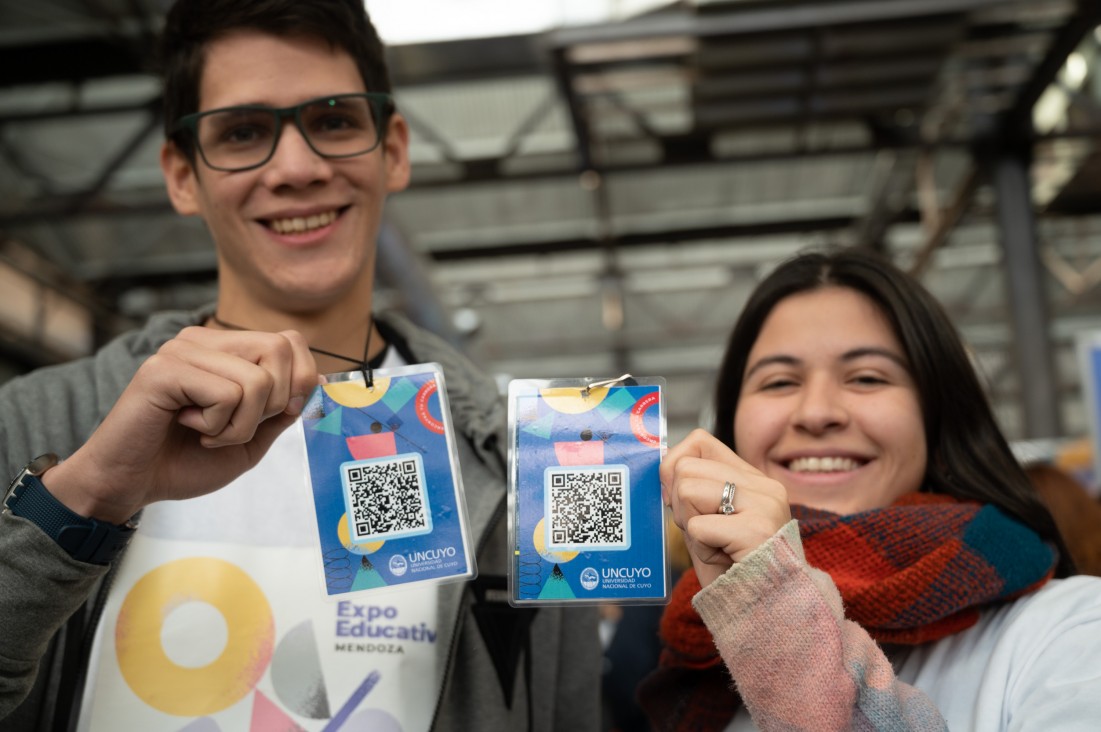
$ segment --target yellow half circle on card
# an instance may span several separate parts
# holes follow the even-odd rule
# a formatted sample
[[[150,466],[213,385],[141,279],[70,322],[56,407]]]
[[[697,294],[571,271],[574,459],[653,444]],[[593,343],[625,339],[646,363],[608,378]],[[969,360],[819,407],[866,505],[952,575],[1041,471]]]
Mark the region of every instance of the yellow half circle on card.
[[[578,556],[579,552],[570,550],[554,551],[548,550],[546,545],[545,536],[546,531],[545,524],[545,519],[540,519],[535,528],[533,534],[533,545],[537,553],[546,560],[553,563],[562,564],[569,562]]]
[[[344,548],[355,554],[364,555],[371,554],[377,551],[385,544],[385,540],[381,540],[359,544],[353,543],[351,539],[351,532],[349,526],[347,513],[344,513],[339,520],[337,527],[337,532],[338,538]]]
[[[582,395],[583,389],[580,387],[541,388],[540,395],[551,408],[560,413],[569,414],[580,414],[590,411],[600,404],[608,394],[608,388],[604,387],[594,388],[588,391],[587,395]]]
[[[390,377],[375,377],[373,387],[369,389],[359,382],[340,382],[324,385],[323,388],[326,394],[337,403],[343,406],[353,408],[360,408],[370,406],[379,401],[386,393],[389,387]]]

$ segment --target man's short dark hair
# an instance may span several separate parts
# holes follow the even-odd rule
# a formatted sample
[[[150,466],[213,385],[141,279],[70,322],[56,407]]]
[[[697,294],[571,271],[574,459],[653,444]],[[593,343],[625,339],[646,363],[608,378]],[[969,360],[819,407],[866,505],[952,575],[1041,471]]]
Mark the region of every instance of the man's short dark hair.
[[[368,92],[391,92],[391,87],[382,43],[366,12],[363,0],[177,0],[169,11],[162,36],[160,60],[164,83],[164,121],[166,137],[172,137],[172,128],[180,117],[199,111],[199,90],[207,47],[213,41],[234,31],[254,30],[282,37],[314,37],[326,40],[332,48],[346,51],[356,63]],[[174,141],[194,163],[194,146],[188,135],[177,135]],[[329,90],[317,90],[321,95]]]

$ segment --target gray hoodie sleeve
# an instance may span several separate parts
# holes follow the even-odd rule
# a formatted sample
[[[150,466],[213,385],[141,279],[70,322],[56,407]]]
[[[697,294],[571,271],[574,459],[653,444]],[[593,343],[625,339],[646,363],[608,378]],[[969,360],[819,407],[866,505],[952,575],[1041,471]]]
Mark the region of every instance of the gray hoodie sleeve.
[[[168,313],[153,317],[143,330],[128,333],[109,343],[94,356],[42,369],[0,385],[0,486],[6,494],[9,483],[28,461],[45,452],[54,452],[63,459],[77,450],[94,430],[127,385],[141,362],[186,324],[197,322],[198,314]],[[0,514],[0,721],[7,717],[31,690],[41,658],[54,634],[88,597],[108,568],[75,561],[39,528],[25,519],[5,513]]]

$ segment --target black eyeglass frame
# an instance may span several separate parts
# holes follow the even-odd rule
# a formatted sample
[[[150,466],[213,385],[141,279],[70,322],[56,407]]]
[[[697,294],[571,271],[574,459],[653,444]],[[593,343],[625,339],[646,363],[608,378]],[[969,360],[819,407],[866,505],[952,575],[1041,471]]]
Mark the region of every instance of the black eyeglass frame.
[[[349,158],[364,155],[376,149],[381,142],[390,118],[396,110],[392,95],[384,92],[362,92],[325,95],[304,101],[296,105],[280,108],[263,105],[239,105],[203,111],[181,116],[172,127],[172,136],[187,132],[202,160],[209,168],[224,172],[241,172],[259,168],[271,160],[279,144],[284,119],[291,118],[298,130],[313,152],[324,158],[331,159]],[[232,111],[263,112],[274,114],[276,121],[271,148],[265,158],[259,162],[245,167],[226,167],[214,165],[207,159],[198,135],[198,124],[203,117]],[[318,150],[302,123],[301,112],[303,108],[331,100],[339,100],[348,98],[366,98],[375,116],[377,135],[375,143],[367,149],[353,153],[329,154]]]

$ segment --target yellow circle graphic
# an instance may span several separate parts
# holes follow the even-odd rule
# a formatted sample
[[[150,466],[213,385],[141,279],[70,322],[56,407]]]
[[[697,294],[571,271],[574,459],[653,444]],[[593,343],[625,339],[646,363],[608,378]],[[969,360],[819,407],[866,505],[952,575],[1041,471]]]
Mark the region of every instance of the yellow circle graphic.
[[[601,403],[608,394],[608,387],[591,388],[585,396],[583,390],[579,387],[542,388],[539,393],[547,404],[557,412],[567,414],[580,414],[590,411]]]
[[[390,377],[375,377],[373,381],[373,387],[369,389],[359,382],[340,382],[324,385],[323,388],[327,395],[340,405],[352,408],[360,408],[370,406],[379,401],[387,392],[390,382]]]
[[[534,529],[533,544],[536,552],[548,561],[560,564],[568,562],[577,557],[579,553],[578,551],[548,551],[545,539],[545,518],[541,518]]]
[[[352,543],[347,512],[341,516],[338,523],[337,530],[338,538],[345,549],[357,554],[371,554],[378,551],[385,544],[385,540],[381,540],[360,544]]]
[[[269,602],[255,581],[235,564],[215,558],[189,558],[168,563],[149,572],[136,583],[126,596],[120,610],[115,632],[116,650],[121,673],[133,692],[150,706],[168,714],[191,717],[213,714],[235,704],[253,689],[270,662],[274,645],[274,622]],[[218,658],[206,666],[191,668],[179,665],[168,658],[162,645],[161,634],[165,619],[176,607],[191,601],[205,602],[214,607],[224,617],[228,637],[226,646]]]

